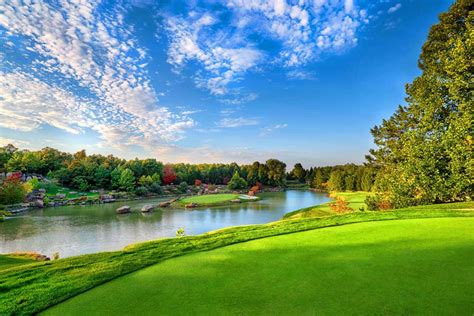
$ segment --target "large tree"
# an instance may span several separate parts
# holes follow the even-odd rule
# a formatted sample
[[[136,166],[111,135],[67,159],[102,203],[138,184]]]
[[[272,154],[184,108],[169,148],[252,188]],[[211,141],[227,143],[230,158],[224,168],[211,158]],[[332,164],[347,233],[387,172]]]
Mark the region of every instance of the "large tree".
[[[440,22],[432,27],[419,59],[419,64],[422,74],[406,87],[407,105],[399,107],[393,116],[371,130],[377,149],[371,151],[370,161],[382,168],[377,178],[378,191],[385,191],[395,207],[400,207],[410,205],[463,200],[473,195],[474,164],[473,159],[473,131],[474,105],[472,92],[474,67],[474,4],[472,0],[460,0],[453,4],[449,11],[440,15]]]

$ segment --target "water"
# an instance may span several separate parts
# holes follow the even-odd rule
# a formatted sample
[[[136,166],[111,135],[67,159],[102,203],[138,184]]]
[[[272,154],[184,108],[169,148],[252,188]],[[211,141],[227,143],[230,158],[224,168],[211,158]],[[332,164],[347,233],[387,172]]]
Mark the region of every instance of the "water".
[[[156,204],[164,199],[153,199],[86,206],[70,206],[31,211],[0,222],[0,253],[9,253],[17,251],[34,251],[51,256],[55,252],[59,252],[61,257],[104,251],[118,250],[129,244],[144,241],[165,237],[175,236],[176,230],[182,227],[187,235],[195,235],[229,226],[266,223],[280,219],[285,213],[302,208],[327,202],[329,199],[324,194],[305,191],[290,190],[285,192],[267,193],[261,194],[262,200],[255,202],[237,204],[225,207],[216,207],[193,210],[167,208],[147,214],[138,212],[144,204]],[[133,213],[120,215],[116,214],[115,209],[124,205],[130,205]]]

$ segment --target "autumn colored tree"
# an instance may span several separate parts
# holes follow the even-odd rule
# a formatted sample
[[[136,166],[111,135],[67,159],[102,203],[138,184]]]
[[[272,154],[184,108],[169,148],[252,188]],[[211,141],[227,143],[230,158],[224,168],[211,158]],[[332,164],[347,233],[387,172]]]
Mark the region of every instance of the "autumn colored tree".
[[[172,184],[176,179],[177,177],[175,171],[171,165],[168,164],[164,166],[163,173],[163,183],[166,185]]]

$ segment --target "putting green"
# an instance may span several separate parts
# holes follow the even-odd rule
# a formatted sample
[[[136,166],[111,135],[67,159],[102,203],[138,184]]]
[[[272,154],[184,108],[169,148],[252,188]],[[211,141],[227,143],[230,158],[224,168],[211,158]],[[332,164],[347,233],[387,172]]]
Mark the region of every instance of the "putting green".
[[[256,315],[288,314],[299,315],[330,314],[334,315],[355,314],[427,314],[473,315],[474,311],[474,268],[474,218],[442,218],[369,222],[314,230],[262,239],[234,245],[207,252],[201,252],[172,259],[166,261],[119,278],[79,295],[46,311],[47,315],[64,315],[115,314],[140,315],[158,314],[165,315],[196,315],[233,314]]]

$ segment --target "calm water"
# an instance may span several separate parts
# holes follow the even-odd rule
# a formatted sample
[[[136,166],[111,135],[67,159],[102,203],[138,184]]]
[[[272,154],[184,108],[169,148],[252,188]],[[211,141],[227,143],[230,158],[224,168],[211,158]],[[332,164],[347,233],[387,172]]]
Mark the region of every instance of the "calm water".
[[[0,253],[8,253],[18,251],[35,251],[48,255],[59,252],[61,257],[104,251],[118,250],[129,244],[164,237],[175,236],[176,229],[183,227],[188,235],[198,234],[229,226],[265,223],[280,219],[285,213],[301,208],[324,203],[330,200],[323,194],[306,191],[291,190],[284,192],[261,194],[262,200],[255,202],[239,204],[226,207],[214,207],[205,209],[191,210],[168,208],[144,215],[138,211],[146,204],[155,204],[164,199],[153,199],[137,201],[131,201],[100,205],[59,207],[33,211],[8,219],[0,224]],[[115,209],[123,205],[129,205],[133,209],[131,214],[116,215]]]

